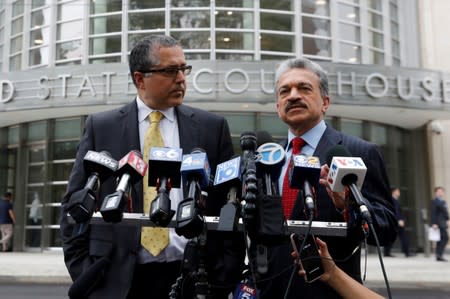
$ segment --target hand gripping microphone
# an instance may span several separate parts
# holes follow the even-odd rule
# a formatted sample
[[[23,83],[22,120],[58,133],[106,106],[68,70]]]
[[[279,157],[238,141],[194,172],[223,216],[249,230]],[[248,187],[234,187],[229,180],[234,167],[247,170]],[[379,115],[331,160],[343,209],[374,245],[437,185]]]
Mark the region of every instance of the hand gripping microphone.
[[[319,158],[314,156],[298,155],[292,155],[292,167],[289,174],[290,188],[303,189],[304,205],[307,213],[309,217],[314,216],[316,209],[314,189],[317,190],[318,185],[320,176],[321,167]]]
[[[364,180],[367,169],[362,159],[360,158],[352,157],[351,154],[345,146],[337,145],[329,151],[328,156],[329,160],[332,156],[331,162],[328,164],[330,168],[327,179],[331,190],[335,192],[343,192],[345,186],[349,187],[352,196],[350,196],[351,204],[356,205],[360,211],[365,220],[369,222],[371,221],[371,217],[365,202],[366,202],[360,191]]]
[[[157,192],[156,198],[152,201],[150,209],[150,220],[154,223],[159,226],[167,227],[176,211],[171,210],[171,202],[169,194],[172,187],[179,188],[181,179],[180,170],[182,154],[182,150],[178,148],[154,147],[150,149],[149,160],[148,186],[156,186]]]
[[[128,195],[130,187],[144,176],[147,170],[148,165],[142,158],[142,154],[138,151],[132,150],[119,161],[119,165],[116,174],[120,179],[115,192],[106,196],[104,199],[100,209],[104,221],[116,223],[121,221],[122,219],[125,206],[128,201]]]
[[[257,174],[262,180],[263,189],[265,194],[269,196],[279,196],[280,194],[278,186],[278,181],[286,155],[284,149],[280,144],[274,143],[271,136],[265,131],[257,131],[257,143],[259,146],[257,149],[257,161],[256,159]]]
[[[202,200],[202,188],[208,188],[211,170],[206,153],[203,149],[198,148],[191,150],[191,154],[183,155],[180,171],[184,182],[188,188],[188,196],[184,200],[180,202],[177,209],[176,224],[175,230],[178,235],[183,236],[189,239],[199,235],[203,230],[204,219],[203,216],[202,209],[205,209],[205,204]]]
[[[217,165],[216,172],[214,179],[214,185],[226,184],[230,186],[227,196],[228,199],[226,204],[221,209],[218,227],[218,231],[236,231],[239,218],[240,211],[239,209],[242,184],[241,179],[241,157],[239,156],[224,162]]]
[[[96,207],[96,192],[100,183],[101,183],[113,174],[117,170],[118,164],[117,160],[112,159],[109,153],[105,151],[99,153],[94,151],[88,151],[83,160],[83,165],[86,172],[90,174],[83,189],[73,193],[70,197],[68,205],[66,209],[73,219],[78,223],[89,221]]]

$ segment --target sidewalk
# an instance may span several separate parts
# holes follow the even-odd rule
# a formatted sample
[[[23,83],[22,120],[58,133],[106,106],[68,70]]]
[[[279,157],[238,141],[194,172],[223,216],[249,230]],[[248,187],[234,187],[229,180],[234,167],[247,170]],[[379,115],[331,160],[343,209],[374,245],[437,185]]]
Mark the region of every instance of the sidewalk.
[[[34,253],[24,252],[12,252],[0,253],[0,282],[48,283],[66,283],[70,285],[71,281],[63,260],[63,256],[61,251],[53,252]],[[402,255],[397,253],[397,257],[383,258],[384,264],[391,287],[399,288],[403,286],[410,288],[413,286],[419,287],[424,286],[439,286],[450,287],[450,262],[437,262],[433,256],[426,257],[422,254],[412,257],[406,258]],[[383,287],[385,284],[378,256],[374,254],[369,254],[367,264],[367,272],[365,284],[369,286],[378,287]],[[361,263],[362,269],[360,270],[364,276],[364,256],[362,256]],[[450,258],[448,254],[446,258]]]

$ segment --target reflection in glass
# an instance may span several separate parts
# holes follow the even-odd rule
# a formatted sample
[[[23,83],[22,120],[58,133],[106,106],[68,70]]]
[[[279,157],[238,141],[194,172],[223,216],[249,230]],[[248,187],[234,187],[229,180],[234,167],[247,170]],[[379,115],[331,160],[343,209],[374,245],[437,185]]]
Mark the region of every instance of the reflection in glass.
[[[182,47],[186,49],[210,49],[210,32],[208,31],[201,32],[187,31],[183,31],[181,32],[171,32],[172,37],[173,37],[179,41],[180,41]]]
[[[369,45],[373,45],[372,46],[380,49],[384,49],[384,38],[383,34],[376,32],[369,31]]]
[[[34,224],[30,223],[30,219],[29,219],[25,234],[25,246],[30,247],[41,247],[42,231],[42,225],[41,223],[37,224]]]
[[[219,60],[223,60],[242,61],[251,61],[254,59],[254,55],[252,54],[231,53],[222,53],[218,52],[217,54],[216,52],[216,59]]]
[[[369,63],[374,64],[379,64],[383,65],[384,63],[384,53],[376,51],[369,50]]]
[[[31,13],[31,28],[33,28],[37,26],[41,26],[50,25],[50,15],[51,11],[50,8],[45,8]]]
[[[54,163],[51,165],[52,171],[51,180],[54,181],[64,181],[68,180],[71,171],[73,166],[73,162],[68,162],[66,163]],[[69,158],[74,159],[75,155],[73,155]]]
[[[79,138],[81,134],[81,131],[80,118],[74,118],[70,119],[61,119],[55,120],[54,131],[54,138],[55,140],[60,139],[75,138]]]
[[[341,125],[341,131],[347,134],[358,137],[363,138],[363,126],[361,121],[342,120]]]
[[[308,14],[312,14],[322,16],[329,16],[329,5],[328,0],[303,0],[302,2],[301,0],[302,9],[302,13]]]
[[[90,1],[90,10],[91,14],[97,14],[113,12],[122,10],[122,1],[120,0],[96,0],[94,1]]]
[[[293,31],[294,29],[294,17],[291,15],[283,15],[271,13],[267,13],[261,12],[260,16],[261,28],[261,29],[266,30],[289,31]]]
[[[210,58],[210,53],[191,53],[185,52],[185,57],[187,61],[194,60],[209,60]]]
[[[18,144],[19,140],[19,126],[12,126],[8,128],[8,144],[11,145]]]
[[[218,10],[215,15],[216,21],[216,28],[226,28],[247,29],[251,29],[254,27],[253,18],[253,13],[249,12],[230,11]]]
[[[33,148],[29,148],[29,163],[37,163],[44,162],[45,160],[45,155],[44,148],[42,147],[35,147]]]
[[[147,12],[143,13],[137,12],[129,13],[128,17],[129,29],[130,31],[137,30],[151,30],[158,29],[163,30],[165,27],[165,15],[164,11],[158,11],[156,12]]]
[[[288,10],[288,11],[293,9],[293,2],[296,0],[276,0],[278,1],[270,0],[260,0],[260,8],[263,9],[283,10]]]
[[[254,1],[252,0],[216,0],[215,3],[216,3],[216,7],[237,7],[248,8],[252,8],[254,4]],[[206,2],[208,3],[206,6],[210,5],[209,4],[209,1],[201,0],[201,2]],[[193,1],[195,0],[191,0],[190,2],[195,2]],[[198,1],[194,1],[196,2],[198,2]]]
[[[326,19],[321,19],[307,16],[303,16],[302,19],[302,30],[304,34],[310,34],[314,35],[330,37],[331,35],[330,25],[330,21]]]
[[[28,183],[40,183],[44,182],[45,178],[45,176],[44,165],[32,165],[34,166],[29,166],[28,171]]]
[[[22,50],[22,35],[16,37],[12,39],[11,38],[10,49],[10,54],[13,54]]]
[[[210,28],[210,16],[209,11],[172,11],[170,21],[171,19],[171,28]]]
[[[23,14],[24,10],[24,0],[18,0],[12,3],[12,15],[13,17],[18,15]]]
[[[114,53],[121,52],[121,37],[120,35],[118,36],[108,36],[104,37],[90,38],[89,43],[89,54],[92,55],[96,55],[110,53]]]
[[[30,47],[45,45],[48,45],[50,36],[50,28],[48,27],[43,27],[45,28],[41,28],[34,30],[33,29],[30,33]]]
[[[45,121],[41,121],[37,122],[34,122],[29,124],[28,129],[28,140],[31,141],[36,141],[45,139],[45,138],[47,134],[47,122]]]
[[[154,0],[150,1],[134,0],[129,0],[129,4],[128,5],[130,10],[150,9],[155,8],[164,8],[165,6],[165,0]],[[170,1],[173,2],[175,1]]]
[[[79,142],[77,141],[64,141],[62,142],[55,142],[53,146],[54,146],[53,151],[53,157],[51,157],[52,160],[69,159],[74,159],[76,155],[76,152],[77,146]]]
[[[216,49],[234,49],[249,50],[253,50],[254,46],[253,39],[253,33],[233,32],[220,32],[216,31]]]
[[[58,24],[57,25],[57,40],[63,40],[75,38],[81,38],[82,34],[82,32],[83,24],[81,20],[78,20],[74,21],[64,23]]]
[[[95,58],[90,58],[89,60],[89,64],[97,64],[112,63],[116,63],[121,62],[121,58],[119,54],[118,56],[113,57]]]
[[[337,11],[338,13],[338,18],[345,21],[358,23],[360,22],[359,13],[359,8],[352,6],[340,3],[339,2]]]
[[[260,38],[261,46],[261,50],[268,51],[290,52],[294,52],[295,47],[294,46],[294,36],[288,35],[280,35],[261,33],[261,40]]]
[[[91,18],[90,23],[90,34],[99,34],[117,32],[121,32],[122,20],[122,19],[121,15],[111,15],[113,16],[95,17]]]
[[[339,59],[343,61],[345,61],[349,63],[359,63],[361,62],[361,58],[360,47],[356,45],[353,45],[342,43],[339,44],[340,52],[339,50],[340,55]]]
[[[56,59],[59,60],[66,59],[81,58],[82,49],[81,46],[81,40],[73,40],[75,41],[71,41],[57,44],[56,47]]]
[[[42,47],[37,49],[30,50],[29,53],[29,66],[42,65],[48,65],[49,63],[49,49],[46,45],[46,47]]]
[[[331,57],[331,41],[327,39],[314,38],[310,37],[303,37],[303,53],[309,55],[319,56],[326,57]]]
[[[382,15],[377,14],[373,13],[369,13],[369,26],[379,30],[383,30],[383,19]]]
[[[341,23],[339,25],[339,38],[342,40],[352,41],[356,42],[360,42],[360,30],[359,26],[352,25]]]
[[[75,0],[77,1],[66,2],[62,4],[59,4],[57,8],[57,19],[58,21],[62,21],[74,19],[83,17],[85,2],[84,0]]]

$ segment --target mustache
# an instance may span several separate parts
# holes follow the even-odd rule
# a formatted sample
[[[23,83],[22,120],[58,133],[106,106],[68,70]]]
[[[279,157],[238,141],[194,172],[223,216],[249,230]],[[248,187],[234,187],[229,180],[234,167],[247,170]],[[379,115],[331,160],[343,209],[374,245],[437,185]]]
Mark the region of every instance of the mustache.
[[[300,100],[296,100],[298,101],[292,101],[288,102],[286,106],[285,107],[285,113],[286,113],[290,110],[294,108],[307,108],[307,105],[303,102]]]

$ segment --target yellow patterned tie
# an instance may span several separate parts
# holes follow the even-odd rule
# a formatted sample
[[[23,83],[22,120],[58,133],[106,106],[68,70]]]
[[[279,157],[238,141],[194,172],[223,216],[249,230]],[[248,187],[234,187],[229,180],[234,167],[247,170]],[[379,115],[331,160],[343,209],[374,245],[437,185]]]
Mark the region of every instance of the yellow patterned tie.
[[[168,228],[146,227],[142,227],[141,234],[141,245],[149,251],[153,256],[157,256],[169,243],[169,233]],[[158,111],[155,111],[149,114],[150,125],[145,135],[144,144],[144,154],[143,152],[144,161],[148,161],[149,152],[152,147],[163,147],[164,143],[160,131],[159,122],[164,117],[162,113]],[[150,210],[151,203],[155,198],[157,194],[155,187],[148,187],[148,171],[144,178],[143,185],[143,196],[144,200],[143,211],[147,214]]]

